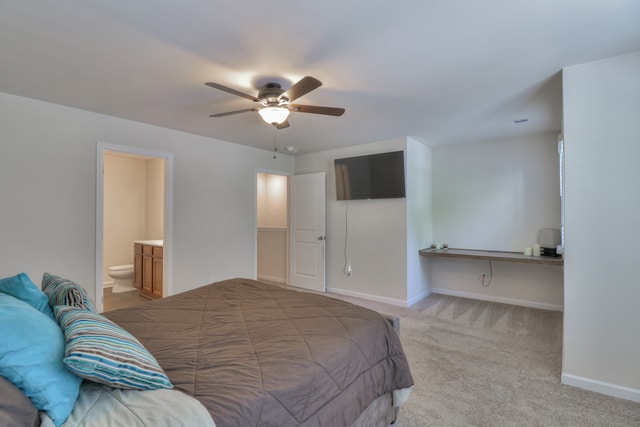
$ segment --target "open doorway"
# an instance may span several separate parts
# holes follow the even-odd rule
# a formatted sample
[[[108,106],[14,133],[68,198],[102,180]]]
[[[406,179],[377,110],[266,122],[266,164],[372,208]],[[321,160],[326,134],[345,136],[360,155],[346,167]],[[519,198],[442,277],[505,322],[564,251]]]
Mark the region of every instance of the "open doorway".
[[[157,298],[170,295],[170,275],[166,272],[170,270],[171,180],[171,154],[145,150],[99,144],[98,153],[96,260],[96,303],[103,312],[146,302],[149,297]]]
[[[282,284],[288,284],[288,199],[288,177],[271,173],[257,172],[257,278],[264,281]]]

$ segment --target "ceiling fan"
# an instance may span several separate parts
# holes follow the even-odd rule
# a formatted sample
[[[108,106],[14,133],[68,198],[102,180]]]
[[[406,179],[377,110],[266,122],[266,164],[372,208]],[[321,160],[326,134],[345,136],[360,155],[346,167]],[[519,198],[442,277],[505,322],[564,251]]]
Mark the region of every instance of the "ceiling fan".
[[[227,92],[250,100],[260,105],[253,108],[249,108],[222,113],[209,115],[212,117],[220,117],[247,112],[252,112],[257,111],[265,122],[273,125],[279,129],[289,127],[288,117],[291,112],[300,112],[336,116],[340,116],[345,112],[345,108],[339,108],[294,104],[290,103],[322,85],[320,81],[307,75],[286,90],[282,89],[281,85],[277,83],[268,83],[258,93],[257,97],[236,90],[217,83],[207,82],[207,86]]]

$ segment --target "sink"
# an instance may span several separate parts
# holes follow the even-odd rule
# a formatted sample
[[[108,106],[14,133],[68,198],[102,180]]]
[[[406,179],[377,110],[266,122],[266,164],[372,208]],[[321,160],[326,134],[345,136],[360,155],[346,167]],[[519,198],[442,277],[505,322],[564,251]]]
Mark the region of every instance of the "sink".
[[[137,240],[133,242],[136,243],[146,245],[156,246],[163,247],[163,239],[158,239],[154,240]]]

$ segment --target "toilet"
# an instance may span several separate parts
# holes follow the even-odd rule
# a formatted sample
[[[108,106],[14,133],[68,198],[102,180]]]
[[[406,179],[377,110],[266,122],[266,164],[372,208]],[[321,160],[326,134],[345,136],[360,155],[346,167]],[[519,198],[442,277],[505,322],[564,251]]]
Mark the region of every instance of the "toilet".
[[[134,269],[134,264],[123,265],[113,266],[108,268],[108,276],[112,278],[114,282],[114,285],[112,289],[113,293],[127,292],[136,290],[133,283]]]

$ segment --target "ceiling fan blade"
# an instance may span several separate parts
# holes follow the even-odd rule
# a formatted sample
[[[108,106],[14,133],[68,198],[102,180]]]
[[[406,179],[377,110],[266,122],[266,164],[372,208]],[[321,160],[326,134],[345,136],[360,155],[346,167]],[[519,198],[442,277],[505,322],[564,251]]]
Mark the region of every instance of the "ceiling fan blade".
[[[290,105],[290,109],[295,112],[311,113],[327,115],[336,116],[340,116],[344,114],[345,110],[344,108],[326,107],[295,104]]]
[[[291,102],[300,97],[323,85],[319,80],[309,76],[305,76],[286,91],[279,96],[279,99],[286,98]]]
[[[222,117],[237,114],[247,112],[257,111],[257,109],[255,108],[251,108],[249,109],[245,109],[232,111],[223,113],[213,114],[208,117]]]
[[[283,129],[289,127],[290,125],[288,121],[289,120],[285,120],[285,121],[281,123],[276,125],[277,129]]]
[[[254,96],[247,94],[225,86],[223,85],[211,82],[208,82],[204,85],[217,89],[224,91],[228,93],[248,99],[254,102],[260,102],[260,100]]]

